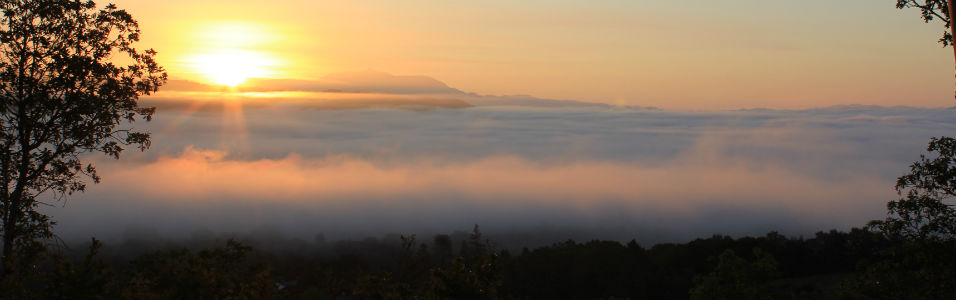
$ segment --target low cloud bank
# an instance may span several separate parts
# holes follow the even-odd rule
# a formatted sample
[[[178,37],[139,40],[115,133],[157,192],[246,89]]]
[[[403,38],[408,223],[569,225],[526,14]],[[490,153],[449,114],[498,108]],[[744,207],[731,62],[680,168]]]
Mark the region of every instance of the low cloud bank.
[[[394,232],[428,234],[470,229],[476,222],[489,234],[538,237],[541,244],[567,238],[637,239],[643,243],[682,241],[711,234],[760,235],[772,230],[795,235],[860,226],[885,214],[885,202],[894,199],[893,182],[922,151],[929,137],[953,132],[952,109],[850,107],[800,111],[675,112],[620,108],[572,108],[484,107],[414,111],[385,109],[313,110],[283,103],[260,106],[223,102],[218,110],[187,109],[161,110],[153,123],[135,124],[154,133],[153,149],[144,153],[129,152],[119,161],[91,156],[104,180],[62,207],[47,208],[59,223],[56,231],[67,239],[120,238],[131,228],[152,228],[170,237],[185,236],[197,230],[217,232],[254,232],[263,228],[308,241],[320,232],[330,239],[361,238]]]

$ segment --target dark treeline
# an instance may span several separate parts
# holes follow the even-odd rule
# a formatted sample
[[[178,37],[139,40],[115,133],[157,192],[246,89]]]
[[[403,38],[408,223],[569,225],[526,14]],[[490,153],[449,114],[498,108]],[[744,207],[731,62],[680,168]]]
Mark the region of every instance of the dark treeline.
[[[668,243],[646,247],[634,242],[600,241],[577,242],[569,240],[542,247],[517,251],[498,250],[490,239],[483,236],[476,225],[474,232],[421,238],[393,235],[356,241],[305,241],[220,240],[190,241],[191,246],[148,246],[145,241],[128,241],[107,247],[94,239],[87,250],[47,251],[16,288],[5,291],[3,297],[56,298],[388,298],[721,298],[892,298],[898,297],[951,298],[955,295],[956,244],[949,242],[892,241],[881,234],[864,229],[821,232],[810,238],[783,236],[773,231],[761,237],[732,238],[721,234],[680,244]]]

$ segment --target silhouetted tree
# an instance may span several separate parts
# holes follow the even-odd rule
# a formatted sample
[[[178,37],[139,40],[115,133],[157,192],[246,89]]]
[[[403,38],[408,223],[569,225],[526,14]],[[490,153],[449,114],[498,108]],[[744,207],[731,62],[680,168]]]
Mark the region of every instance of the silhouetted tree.
[[[498,290],[502,284],[501,273],[501,267],[499,261],[499,253],[489,239],[483,239],[477,223],[467,242],[463,241],[459,256],[453,259],[448,266],[433,269],[432,274],[438,287],[435,294],[442,298],[487,299],[497,297]]]
[[[956,32],[956,23],[951,22],[951,15],[953,15],[953,0],[897,0],[896,7],[900,9],[911,7],[919,8],[924,22],[928,23],[935,19],[943,20],[948,31],[944,31],[943,35],[938,41],[945,46],[952,45],[956,45],[956,37],[951,33]],[[956,58],[956,47],[954,47],[954,58]]]
[[[119,284],[116,280],[115,273],[108,263],[98,256],[99,252],[103,245],[99,240],[92,238],[88,253],[80,263],[64,257],[59,253],[51,253],[53,268],[45,278],[45,295],[29,295],[39,298],[72,299],[94,299],[115,298],[119,296]]]
[[[927,151],[938,153],[937,157],[930,159],[924,155],[920,155],[920,160],[910,166],[911,172],[898,178],[896,189],[901,198],[897,200],[888,202],[887,207],[889,216],[884,220],[870,222],[870,226],[877,229],[892,239],[953,241],[956,237],[956,210],[952,203],[956,198],[956,139],[948,137],[933,137],[927,147]]]
[[[772,256],[755,247],[753,251],[755,258],[753,262],[749,262],[743,258],[737,256],[733,250],[727,249],[719,256],[717,265],[712,272],[696,280],[697,284],[690,292],[690,299],[774,299],[787,298],[787,292],[779,288],[770,285],[770,281],[778,276],[777,262]]]
[[[95,183],[100,181],[93,166],[82,162],[81,154],[97,152],[118,158],[124,146],[133,146],[143,150],[149,146],[149,134],[120,126],[141,118],[149,120],[156,109],[138,106],[138,97],[155,91],[166,81],[166,73],[154,60],[155,50],[137,51],[132,45],[141,38],[137,22],[126,12],[113,5],[100,9],[91,1],[67,0],[0,0],[0,8],[3,14],[0,21],[0,147],[0,214],[3,246],[0,261],[0,280],[17,271],[21,259],[43,247],[37,240],[52,237],[50,218],[36,211],[42,197],[55,201],[85,188],[86,176]]]
[[[435,263],[440,266],[446,266],[451,260],[453,256],[453,253],[451,237],[448,235],[443,234],[439,234],[434,237],[433,241],[435,257]]]
[[[922,154],[919,160],[911,165],[911,172],[898,178],[896,188],[901,198],[887,204],[888,216],[885,220],[871,221],[870,227],[877,230],[895,244],[882,252],[884,259],[867,266],[866,271],[849,291],[849,296],[864,298],[898,298],[947,298],[956,294],[956,230],[956,211],[952,203],[956,198],[956,139],[945,137],[931,139],[927,151],[938,153],[937,157],[931,159]]]
[[[275,298],[277,294],[276,282],[272,277],[270,268],[250,262],[247,258],[251,248],[233,240],[228,240],[225,247],[205,249],[195,253],[185,249],[181,250],[161,251],[141,256],[132,262],[123,292],[123,297],[133,299],[264,299]]]

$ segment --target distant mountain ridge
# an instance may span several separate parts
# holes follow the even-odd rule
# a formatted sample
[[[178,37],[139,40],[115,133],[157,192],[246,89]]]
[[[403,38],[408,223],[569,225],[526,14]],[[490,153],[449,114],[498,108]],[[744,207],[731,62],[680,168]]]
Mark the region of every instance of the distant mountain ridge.
[[[420,75],[394,75],[386,72],[367,70],[354,72],[335,73],[324,76],[316,80],[252,78],[234,88],[207,84],[188,80],[169,80],[160,91],[201,92],[295,92],[318,93],[370,94],[357,103],[374,104],[378,107],[401,103],[401,107],[427,107],[440,103],[436,108],[455,108],[491,106],[548,107],[567,107],[609,109],[614,108],[637,109],[658,109],[654,107],[632,106],[620,106],[602,103],[573,100],[540,98],[528,95],[484,95],[460,90],[432,77]],[[824,107],[816,107],[804,109],[776,109],[763,107],[739,109],[733,111],[769,112],[774,111],[874,111],[892,109],[931,109],[919,107],[870,105],[866,104],[843,104]],[[363,105],[344,105],[345,102],[336,101],[336,108],[361,108]],[[325,100],[329,97],[316,96],[317,99]],[[385,98],[375,95],[390,95]]]
[[[275,92],[280,91],[303,92],[337,92],[360,93],[411,94],[450,94],[473,95],[451,87],[440,81],[427,76],[415,75],[408,76],[402,75],[393,75],[388,73],[375,71],[363,71],[329,74],[317,80],[287,79],[252,78],[237,86],[235,90],[241,92]],[[229,90],[229,88],[186,80],[169,80],[163,90],[186,91],[222,91]]]
[[[555,107],[571,107],[612,108],[617,106],[601,103],[567,100],[539,98],[527,95],[482,95],[459,90],[431,77],[418,75],[393,75],[389,73],[376,71],[362,71],[330,74],[317,80],[253,78],[234,88],[212,85],[186,80],[169,80],[162,90],[167,91],[200,92],[303,92],[328,93],[370,94],[362,103],[396,103],[394,99],[386,101],[375,100],[374,94],[401,95],[416,98],[405,101],[409,103],[439,98],[444,99],[455,99],[468,104],[442,105],[443,108],[451,107],[492,106]],[[425,101],[421,103],[432,103],[435,101]],[[648,109],[636,106],[631,108]]]

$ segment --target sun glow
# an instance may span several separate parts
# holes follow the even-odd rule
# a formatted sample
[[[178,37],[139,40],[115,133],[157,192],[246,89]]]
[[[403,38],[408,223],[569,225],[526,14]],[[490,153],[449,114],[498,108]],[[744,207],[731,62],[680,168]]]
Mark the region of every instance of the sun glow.
[[[225,50],[214,53],[198,54],[191,59],[191,63],[196,70],[206,78],[204,79],[212,83],[233,87],[242,83],[250,78],[258,78],[269,77],[271,74],[269,67],[275,65],[273,60],[259,53],[253,51],[237,50]]]
[[[188,57],[185,61],[200,79],[209,83],[234,87],[244,82],[250,78],[267,78],[276,76],[275,68],[280,65],[279,60],[264,49],[277,40],[278,34],[270,31],[268,26],[250,23],[232,22],[218,22],[198,26],[194,36],[195,45],[201,47]]]

